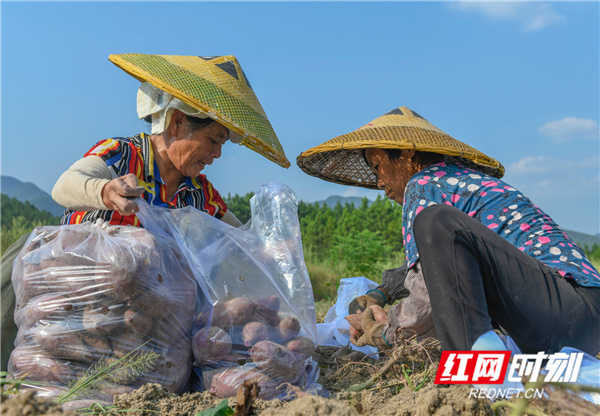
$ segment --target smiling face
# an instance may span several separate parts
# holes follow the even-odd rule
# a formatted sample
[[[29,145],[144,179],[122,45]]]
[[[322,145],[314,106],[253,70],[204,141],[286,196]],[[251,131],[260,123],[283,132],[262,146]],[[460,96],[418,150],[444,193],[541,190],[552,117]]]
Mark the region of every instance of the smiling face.
[[[402,154],[398,159],[390,160],[386,150],[380,149],[367,149],[365,152],[365,157],[370,168],[377,178],[377,186],[385,191],[387,197],[401,205],[403,204],[404,190],[409,180],[417,171],[413,162],[414,150],[402,150]]]
[[[167,153],[170,160],[178,171],[185,177],[194,177],[198,176],[205,166],[212,164],[214,160],[220,157],[223,144],[228,140],[229,134],[229,130],[218,122],[213,122],[208,125],[195,131],[191,131],[188,127],[184,125],[178,129],[177,137],[167,146]]]

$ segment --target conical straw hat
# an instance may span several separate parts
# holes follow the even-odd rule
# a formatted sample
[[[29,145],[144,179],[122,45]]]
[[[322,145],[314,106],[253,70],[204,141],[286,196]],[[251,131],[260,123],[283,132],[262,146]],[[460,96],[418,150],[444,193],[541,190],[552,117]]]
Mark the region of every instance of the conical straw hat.
[[[140,81],[145,81],[170,94],[187,104],[208,114],[212,118],[243,137],[242,144],[281,166],[288,168],[290,164],[278,139],[265,113],[236,58],[232,56],[186,56],[131,54],[114,54],[109,56],[110,61]]]
[[[465,161],[470,161],[499,179],[504,173],[504,167],[496,160],[487,156],[474,148],[449,136],[418,114],[405,107],[399,107],[374,120],[352,132],[336,137],[300,154],[296,160],[299,167],[308,174],[328,181],[346,185],[358,186],[377,190],[376,177],[366,163],[363,156],[363,149],[371,148],[390,149],[414,149],[418,151],[431,152],[457,157]]]

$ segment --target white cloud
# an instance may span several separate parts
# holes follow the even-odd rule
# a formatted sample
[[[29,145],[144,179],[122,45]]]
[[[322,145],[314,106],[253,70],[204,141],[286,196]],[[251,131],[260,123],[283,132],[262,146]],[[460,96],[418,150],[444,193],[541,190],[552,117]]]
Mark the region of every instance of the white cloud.
[[[524,175],[527,176],[533,176],[537,174],[545,174],[546,177],[548,173],[556,173],[556,167],[559,166],[563,169],[577,171],[584,169],[592,169],[600,167],[600,156],[593,155],[586,158],[579,160],[569,158],[563,159],[559,159],[555,157],[539,156],[526,156],[517,161],[510,164],[506,170],[507,174],[518,176]],[[561,171],[560,176],[564,176],[564,171]]]
[[[541,30],[551,25],[560,23],[566,20],[565,17],[558,13],[552,4],[532,2],[485,2],[462,1],[451,4],[454,7],[461,10],[475,10],[492,19],[520,21],[524,32],[536,31]]]
[[[578,165],[579,167],[584,168],[598,168],[600,165],[600,156],[596,155],[595,156],[591,156],[581,161]]]
[[[550,121],[539,127],[537,132],[552,139],[556,142],[559,143],[571,141],[577,139],[599,139],[599,126],[597,121],[589,119],[585,119],[573,117],[566,117],[560,120]]]
[[[551,159],[547,157],[543,156],[526,156],[518,161],[513,163],[508,167],[507,172],[510,172],[512,174],[519,175],[537,173],[541,173],[546,172],[552,169],[553,164]]]

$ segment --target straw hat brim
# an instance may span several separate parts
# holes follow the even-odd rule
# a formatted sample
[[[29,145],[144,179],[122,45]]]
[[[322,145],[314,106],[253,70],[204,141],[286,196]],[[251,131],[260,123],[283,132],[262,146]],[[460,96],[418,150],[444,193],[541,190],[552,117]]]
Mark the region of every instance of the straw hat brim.
[[[265,113],[249,85],[243,73],[237,74],[238,78],[226,79],[227,74],[223,71],[223,76],[230,84],[221,85],[196,74],[193,69],[206,64],[201,57],[160,55],[127,54],[114,54],[109,56],[110,61],[141,82],[147,82],[172,95],[187,104],[207,114],[221,124],[243,137],[241,144],[283,167],[288,168],[290,163]],[[234,56],[216,58],[227,58],[239,66]],[[218,70],[210,73],[212,77],[220,75]]]
[[[498,178],[502,177],[504,173],[504,167],[496,160],[491,158],[474,148],[440,131],[426,130],[417,127],[395,126],[377,126],[373,127],[365,127],[337,137],[301,153],[296,160],[298,166],[306,173],[324,180],[340,184],[363,187],[369,189],[378,189],[376,177],[367,164],[363,155],[363,151],[370,148],[389,149],[413,149],[424,152],[431,152],[463,159],[483,168]]]

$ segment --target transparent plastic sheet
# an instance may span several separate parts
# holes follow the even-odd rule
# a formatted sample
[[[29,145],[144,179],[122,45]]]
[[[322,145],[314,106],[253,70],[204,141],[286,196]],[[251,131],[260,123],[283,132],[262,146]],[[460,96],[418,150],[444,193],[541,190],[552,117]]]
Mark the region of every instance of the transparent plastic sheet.
[[[354,349],[376,358],[378,350],[377,348],[370,346],[357,347],[350,343],[350,325],[345,318],[348,314],[348,307],[351,301],[357,297],[365,294],[368,290],[375,289],[379,284],[364,277],[342,278],[338,288],[336,304],[329,309],[322,324],[317,324],[318,340],[318,345],[337,346],[350,346]]]
[[[112,368],[122,368],[79,394],[68,398],[74,409],[93,402],[112,403],[112,395],[131,391],[143,384],[153,382],[161,384],[170,391],[179,392],[186,390],[191,370],[191,330],[197,297],[196,281],[186,259],[172,239],[154,235],[141,228],[112,226],[99,220],[95,223],[35,228],[15,262],[12,277],[16,297],[15,320],[18,332],[8,369],[12,376],[43,383],[36,387],[40,396],[55,398],[89,376],[127,356]],[[124,366],[130,359],[138,363],[133,367]],[[136,375],[132,368],[143,370]]]
[[[156,234],[171,235],[187,253],[196,273],[203,298],[196,311],[193,333],[194,369],[199,379],[195,390],[208,390],[220,397],[232,396],[247,378],[258,379],[262,398],[286,397],[295,386],[307,390],[315,389],[321,395],[317,381],[319,369],[311,355],[317,342],[316,319],[312,286],[304,263],[297,210],[297,199],[289,187],[274,182],[262,186],[250,202],[252,218],[244,227],[236,228],[192,208],[173,210],[152,208],[141,202],[138,217],[144,226]]]

